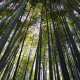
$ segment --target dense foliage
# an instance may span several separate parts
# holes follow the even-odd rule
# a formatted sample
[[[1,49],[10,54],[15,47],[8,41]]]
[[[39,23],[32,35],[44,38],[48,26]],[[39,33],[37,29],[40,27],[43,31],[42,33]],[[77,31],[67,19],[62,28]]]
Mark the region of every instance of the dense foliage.
[[[80,80],[80,1],[78,0],[0,0],[0,80]]]

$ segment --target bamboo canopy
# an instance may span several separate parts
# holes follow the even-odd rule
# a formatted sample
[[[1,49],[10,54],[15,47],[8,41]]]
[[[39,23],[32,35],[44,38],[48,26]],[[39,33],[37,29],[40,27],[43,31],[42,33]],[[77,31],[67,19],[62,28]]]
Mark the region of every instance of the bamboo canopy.
[[[0,3],[0,80],[80,80],[80,1],[78,0],[1,0]]]

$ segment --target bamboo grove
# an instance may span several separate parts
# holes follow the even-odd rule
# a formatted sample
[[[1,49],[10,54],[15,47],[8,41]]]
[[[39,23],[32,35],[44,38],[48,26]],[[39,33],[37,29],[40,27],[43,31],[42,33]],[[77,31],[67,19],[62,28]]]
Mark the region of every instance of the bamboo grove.
[[[80,1],[78,0],[0,0],[0,80],[80,80]]]

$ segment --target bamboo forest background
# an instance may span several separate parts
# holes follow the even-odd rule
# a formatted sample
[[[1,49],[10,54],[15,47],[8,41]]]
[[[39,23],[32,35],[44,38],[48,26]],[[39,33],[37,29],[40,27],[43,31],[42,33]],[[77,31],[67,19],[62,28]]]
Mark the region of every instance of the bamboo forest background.
[[[0,0],[0,80],[80,80],[80,0]]]

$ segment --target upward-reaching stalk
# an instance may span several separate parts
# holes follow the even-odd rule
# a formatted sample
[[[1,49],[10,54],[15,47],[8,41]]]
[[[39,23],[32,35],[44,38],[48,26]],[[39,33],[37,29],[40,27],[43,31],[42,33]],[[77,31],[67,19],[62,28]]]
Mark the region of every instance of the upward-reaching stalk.
[[[57,31],[56,32],[56,27],[54,23],[53,11],[52,10],[51,0],[49,2],[50,6],[50,10],[52,22],[54,32],[56,40],[58,52],[59,52],[59,56],[62,70],[64,80],[70,80],[69,76],[65,62],[65,60],[63,54],[62,48],[60,42]]]
[[[8,0],[8,1],[1,5],[0,8],[0,12],[2,12],[5,8],[11,4],[14,0]]]
[[[18,20],[26,4],[27,0],[24,0],[20,7],[19,7],[18,11],[8,26],[8,27],[5,33],[1,39],[0,42],[0,53],[1,53],[7,40],[9,37],[9,36],[15,25],[17,20]]]
[[[50,40],[50,34],[49,30],[48,17],[47,12],[46,1],[45,1],[44,5],[45,4],[46,16],[46,23],[47,25],[46,24],[47,28],[48,42],[48,49],[49,61],[49,70],[50,80],[53,80],[53,76],[52,63],[51,53]]]

